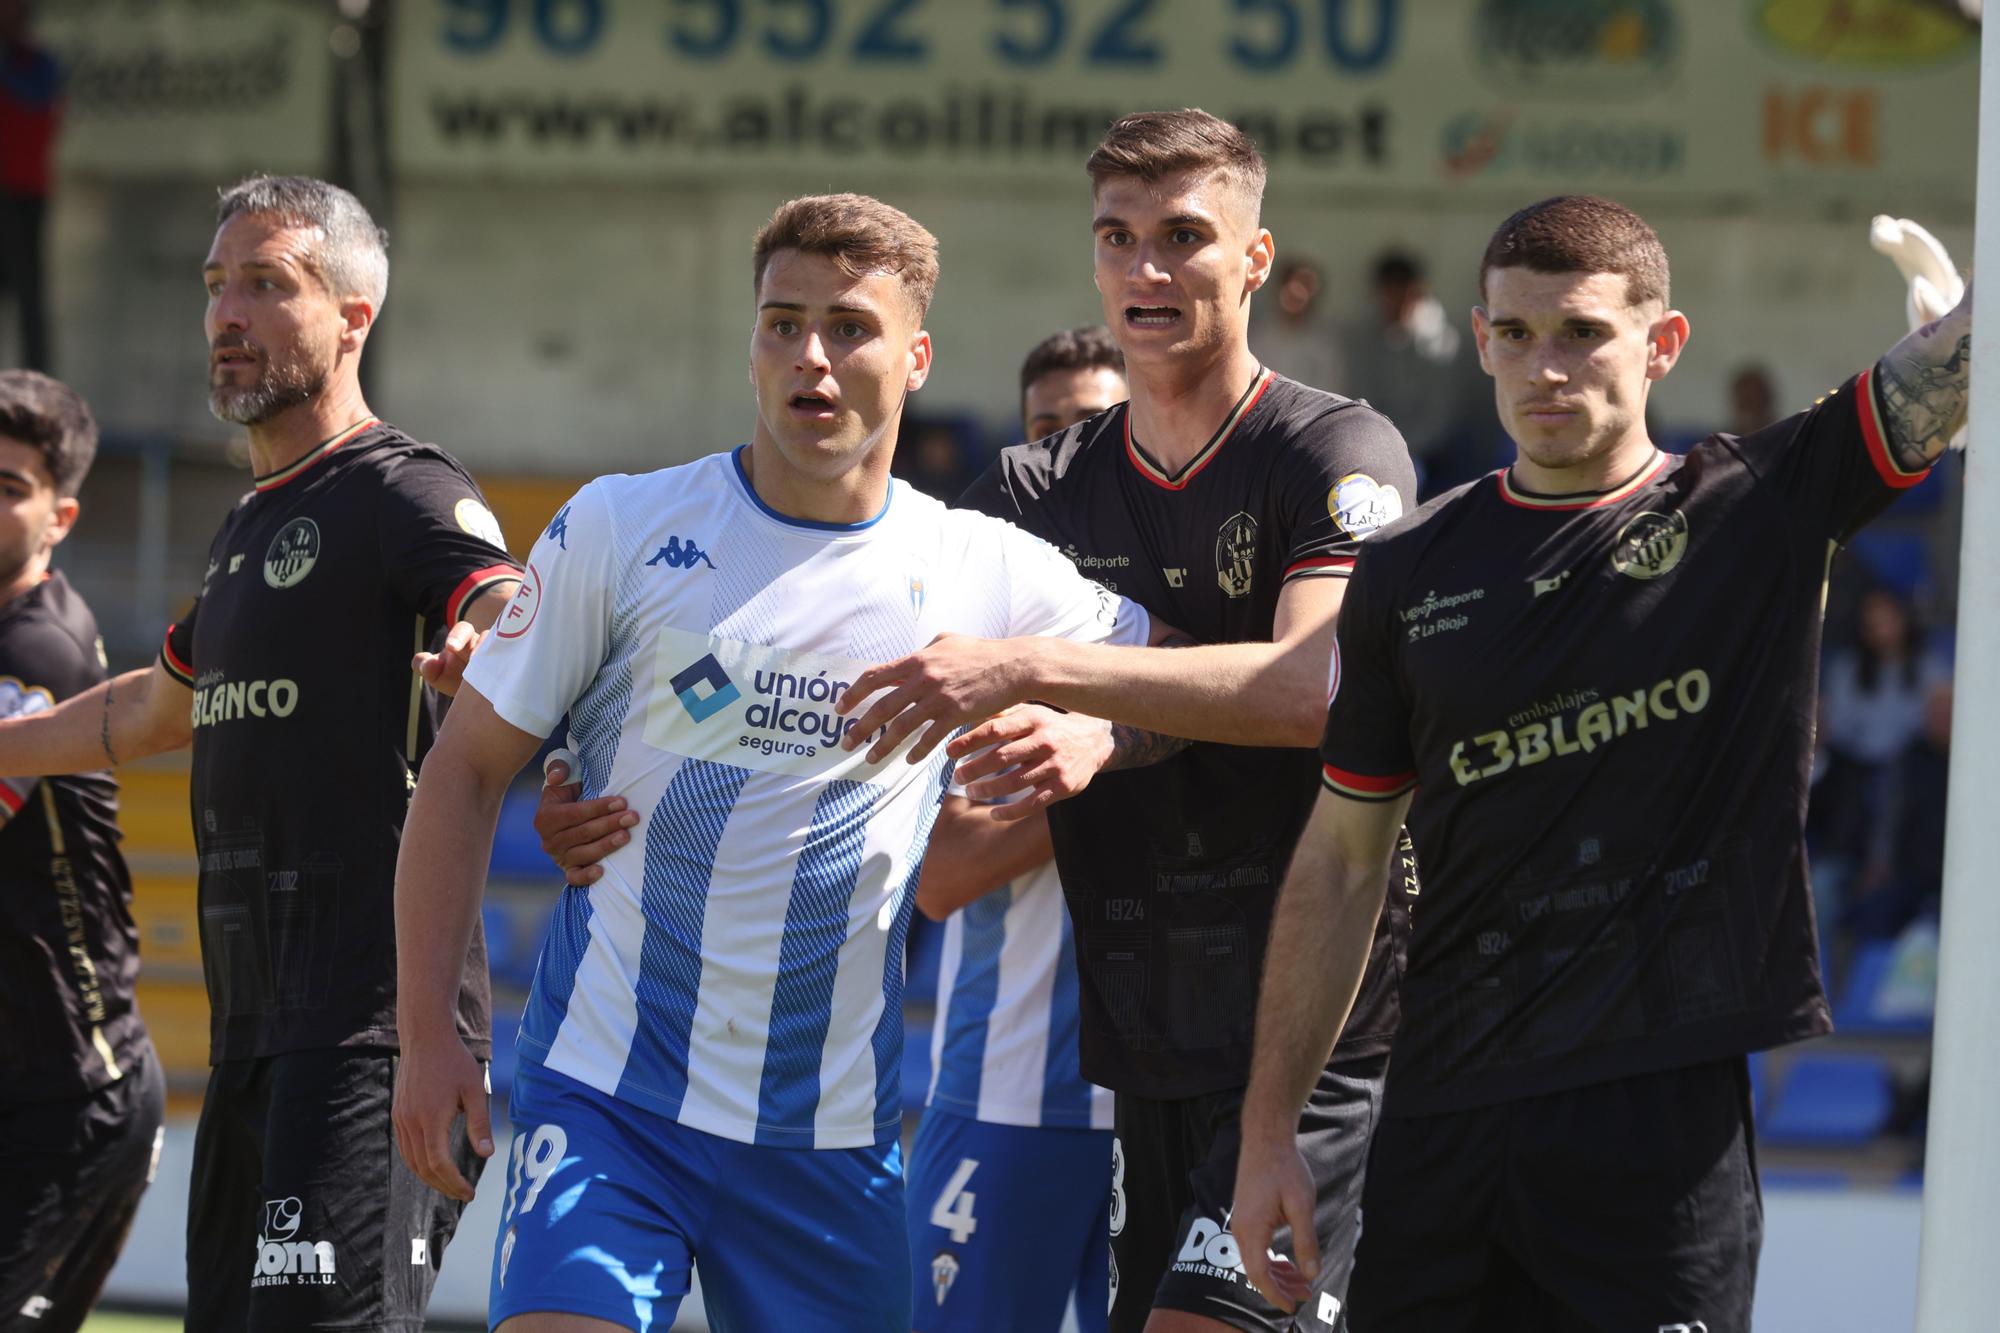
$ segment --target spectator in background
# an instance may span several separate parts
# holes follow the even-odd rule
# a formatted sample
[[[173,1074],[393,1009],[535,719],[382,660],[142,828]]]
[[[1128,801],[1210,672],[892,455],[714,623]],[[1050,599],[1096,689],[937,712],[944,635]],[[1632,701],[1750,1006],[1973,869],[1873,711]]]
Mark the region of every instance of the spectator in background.
[[[1924,728],[1927,694],[1950,678],[1947,664],[1927,649],[1925,634],[1907,600],[1891,590],[1874,587],[1860,601],[1852,642],[1830,654],[1823,673],[1820,738],[1826,752],[1826,768],[1814,789],[1810,820],[1815,836],[1814,884],[1817,913],[1822,924],[1840,920],[1853,897],[1856,875],[1871,859],[1871,842],[1881,821],[1893,767]]]
[[[977,473],[976,462],[958,427],[950,420],[906,421],[892,461],[892,475],[905,481],[924,494],[950,504],[961,494]]]
[[[1372,270],[1373,316],[1351,331],[1341,356],[1350,381],[1341,389],[1364,398],[1399,426],[1420,469],[1420,498],[1427,498],[1488,470],[1488,391],[1468,341],[1430,289],[1420,262],[1406,253],[1391,250],[1377,259]]]
[[[1768,426],[1778,419],[1776,386],[1768,370],[1759,363],[1747,363],[1738,367],[1731,377],[1729,387],[1729,417],[1725,432],[1741,437]]]
[[[1254,307],[1250,336],[1251,349],[1263,365],[1300,383],[1327,390],[1347,392],[1336,330],[1317,308],[1326,282],[1318,264],[1306,257],[1279,260],[1271,299]]]
[[[1887,769],[1881,817],[1867,826],[1867,856],[1853,878],[1841,924],[1859,940],[1896,939],[1919,916],[1937,916],[1941,894],[1945,839],[1945,818],[1952,716],[1952,683],[1938,678],[1924,692],[1921,730]]]
[[[60,103],[60,73],[54,58],[30,38],[28,0],[0,0],[0,290],[11,296],[17,306],[20,332],[19,364],[46,372],[51,367],[43,270],[43,237]]]

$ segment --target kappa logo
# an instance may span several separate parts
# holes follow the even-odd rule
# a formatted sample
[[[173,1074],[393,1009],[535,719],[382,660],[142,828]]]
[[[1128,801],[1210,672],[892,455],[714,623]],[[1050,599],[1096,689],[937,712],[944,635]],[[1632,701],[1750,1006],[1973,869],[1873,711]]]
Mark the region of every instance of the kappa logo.
[[[941,1251],[933,1259],[930,1266],[933,1290],[937,1305],[943,1305],[962,1267],[957,1257],[948,1251]]]
[[[286,525],[273,540],[266,554],[263,568],[266,584],[275,589],[288,589],[302,582],[315,566],[322,549],[321,534],[313,519],[301,517]]]
[[[713,654],[708,654],[671,678],[670,684],[683,707],[696,723],[704,722],[740,698],[740,692]],[[700,687],[705,685],[707,689],[705,694]]]
[[[1218,585],[1229,599],[1247,597],[1252,587],[1259,528],[1257,520],[1247,512],[1238,512],[1223,523],[1218,530],[1216,541],[1216,564]]]
[[[670,536],[667,543],[659,548],[654,557],[645,562],[648,567],[665,563],[667,567],[677,569],[692,569],[698,561],[712,570],[716,568],[709,556],[691,538],[684,540],[676,536]]]
[[[566,551],[567,520],[572,506],[567,503],[558,510],[545,530],[544,539],[556,541],[560,549]]]
[[[1611,563],[1619,573],[1635,579],[1646,581],[1662,577],[1678,566],[1686,551],[1689,535],[1688,521],[1683,511],[1676,510],[1669,513],[1646,512],[1635,516],[1619,532],[1611,551]]]

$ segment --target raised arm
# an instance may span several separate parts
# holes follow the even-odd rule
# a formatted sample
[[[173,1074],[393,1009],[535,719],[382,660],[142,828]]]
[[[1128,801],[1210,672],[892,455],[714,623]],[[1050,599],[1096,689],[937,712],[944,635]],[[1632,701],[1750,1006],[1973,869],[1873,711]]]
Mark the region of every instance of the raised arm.
[[[1876,375],[1889,447],[1899,467],[1910,473],[1933,465],[1967,421],[1971,351],[1972,286],[1968,283],[1963,296],[1951,310],[1917,328],[1888,351],[1878,362]]]
[[[45,711],[0,722],[0,775],[33,777],[94,771],[189,744],[192,732],[191,691],[156,662],[152,666],[122,674]]]
[[[433,748],[426,757],[404,826],[395,884],[399,1042],[401,1051],[393,1111],[399,1149],[413,1170],[436,1190],[469,1201],[474,1192],[452,1161],[448,1135],[454,1117],[463,1113],[474,1149],[484,1158],[493,1151],[482,1069],[456,1034],[456,1008],[459,980],[479,909],[501,801],[509,781],[539,746],[539,738],[508,724],[476,688],[463,686]]]
[[[910,751],[914,763],[944,733],[1031,698],[1162,735],[1239,745],[1309,747],[1317,743],[1324,718],[1326,673],[1346,580],[1329,577],[1295,579],[1280,590],[1271,641],[1142,648],[1109,646],[1046,638],[991,640],[944,636],[920,652],[860,674],[844,701],[850,707],[878,690],[884,694],[861,712],[845,743],[849,748],[884,728],[870,755],[883,756],[919,727],[934,722],[929,738]]]
[[[1241,1112],[1242,1142],[1231,1225],[1250,1282],[1287,1309],[1306,1296],[1318,1269],[1313,1186],[1296,1143],[1298,1119],[1319,1070],[1325,1066],[1360,988],[1410,797],[1366,803],[1324,790],[1295,851],[1273,916],[1257,1014],[1251,1076]],[[1271,1260],[1268,1252],[1280,1227],[1289,1227],[1297,1263]]]

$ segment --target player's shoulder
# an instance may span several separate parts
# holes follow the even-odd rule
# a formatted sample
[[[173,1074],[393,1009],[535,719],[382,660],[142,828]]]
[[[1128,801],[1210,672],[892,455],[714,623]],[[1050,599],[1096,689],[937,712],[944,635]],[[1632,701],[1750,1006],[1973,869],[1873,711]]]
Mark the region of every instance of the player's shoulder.
[[[1007,482],[1028,497],[1039,498],[1059,488],[1065,479],[1080,472],[1123,446],[1127,407],[1121,403],[1042,438],[1009,446],[1001,451],[997,465]]]
[[[25,687],[44,686],[57,691],[59,698],[104,676],[95,621],[88,608],[59,573],[10,602],[0,620],[0,675],[25,683]]]
[[[1366,400],[1311,386],[1274,372],[1264,395],[1266,429],[1279,438],[1307,442],[1334,439],[1370,440],[1391,438],[1400,447],[1403,439],[1391,419]]]
[[[470,473],[458,459],[440,445],[418,440],[394,426],[379,421],[334,455],[334,459],[352,471],[373,476],[385,485],[393,485],[425,474],[448,473],[470,485],[472,481]]]
[[[1498,493],[1494,474],[1489,473],[1432,497],[1370,535],[1361,547],[1361,564],[1376,577],[1393,579],[1413,573],[1431,550],[1441,542],[1461,537],[1477,541],[1483,518]]]

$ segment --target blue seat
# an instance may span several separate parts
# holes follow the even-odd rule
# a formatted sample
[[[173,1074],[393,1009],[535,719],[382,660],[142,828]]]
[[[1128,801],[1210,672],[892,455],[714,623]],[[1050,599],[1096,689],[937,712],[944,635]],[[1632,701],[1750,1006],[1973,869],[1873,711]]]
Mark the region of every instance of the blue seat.
[[[1780,1145],[1832,1147],[1860,1147],[1870,1142],[1885,1129],[1892,1110],[1892,1087],[1888,1069],[1878,1060],[1868,1057],[1826,1055],[1800,1057],[1778,1089],[1761,1131],[1764,1141]]]
[[[1879,584],[1907,598],[1916,596],[1932,582],[1927,543],[1921,534],[1908,532],[1865,530],[1851,540],[1849,548]]]
[[[520,935],[510,914],[501,904],[489,902],[482,905],[481,914],[485,937],[489,972],[495,980],[507,981],[519,969]]]
[[[1892,940],[1873,940],[1862,944],[1849,964],[1845,980],[1832,1011],[1838,1030],[1855,1034],[1901,1035],[1927,1033],[1931,1026],[1929,1019],[1921,1016],[1884,1018],[1875,1012],[1878,997],[1895,961],[1896,942]]]

